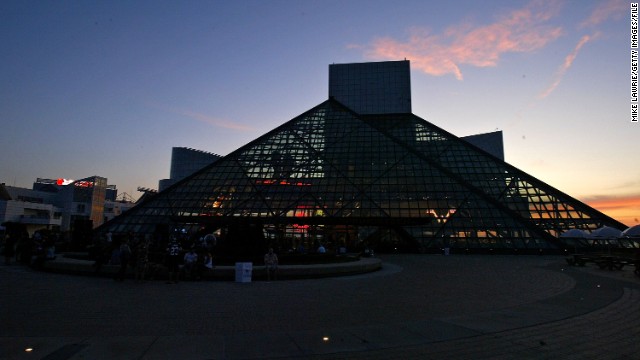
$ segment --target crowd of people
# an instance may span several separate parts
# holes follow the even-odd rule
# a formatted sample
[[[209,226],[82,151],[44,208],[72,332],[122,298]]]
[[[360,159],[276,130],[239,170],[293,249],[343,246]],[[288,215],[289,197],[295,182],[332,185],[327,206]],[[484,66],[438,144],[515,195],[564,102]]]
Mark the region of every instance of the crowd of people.
[[[173,284],[183,280],[198,280],[210,276],[215,267],[213,254],[217,244],[217,238],[213,233],[197,237],[189,236],[185,231],[176,231],[167,237],[157,236],[150,234],[103,234],[89,246],[89,258],[94,260],[94,271],[96,275],[101,273],[104,265],[118,266],[113,279],[122,282],[132,273],[136,282],[143,282],[148,279],[156,279],[160,272],[168,274],[167,283]],[[56,244],[60,236],[46,230],[35,232],[31,238],[26,233],[22,236],[4,235],[0,243],[6,264],[10,264],[14,261],[40,268],[45,261],[56,257]],[[271,246],[263,258],[267,280],[277,279],[279,260]],[[319,240],[310,252],[305,249],[301,240],[293,250],[289,250],[287,254],[294,253],[305,254],[309,253],[322,254],[331,252]],[[230,258],[223,248],[217,249],[223,254],[222,263],[228,262]],[[337,253],[342,249],[331,249]]]
[[[59,234],[46,231],[37,231],[31,237],[25,233],[10,233],[4,234],[0,242],[5,265],[10,265],[13,263],[17,263],[31,266],[39,269],[46,260],[56,259],[56,244],[59,239]]]
[[[131,234],[116,236],[109,233],[97,242],[93,248],[92,256],[95,260],[94,266],[96,274],[100,272],[104,264],[117,265],[119,269],[113,279],[123,282],[130,267],[133,271],[136,282],[142,282],[149,278],[155,278],[159,270],[163,267],[168,271],[168,283],[178,283],[180,279],[189,280],[199,280],[214,269],[212,253],[216,238],[212,234],[202,237],[195,241],[191,241],[185,237],[171,236],[165,247],[159,241],[152,241],[152,235],[137,235]]]

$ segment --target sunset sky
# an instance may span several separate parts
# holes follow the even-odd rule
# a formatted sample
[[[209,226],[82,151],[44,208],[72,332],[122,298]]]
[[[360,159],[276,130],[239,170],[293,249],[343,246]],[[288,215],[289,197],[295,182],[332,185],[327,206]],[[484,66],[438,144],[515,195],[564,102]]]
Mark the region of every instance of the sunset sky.
[[[233,1],[4,1],[0,2],[0,122],[0,182],[29,188],[38,177],[76,179],[93,175],[104,176],[120,190],[138,198],[137,186],[157,188],[158,180],[169,176],[171,147],[184,146],[224,155],[328,99],[328,64],[410,59],[413,113],[459,136],[503,130],[507,162],[630,226],[640,224],[640,123],[630,123],[630,2],[620,1],[376,1],[291,0]]]

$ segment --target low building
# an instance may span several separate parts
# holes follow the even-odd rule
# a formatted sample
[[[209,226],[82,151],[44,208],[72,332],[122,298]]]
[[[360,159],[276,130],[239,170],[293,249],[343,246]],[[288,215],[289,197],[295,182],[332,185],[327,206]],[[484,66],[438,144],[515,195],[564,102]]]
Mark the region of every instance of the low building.
[[[38,178],[31,189],[11,186],[0,184],[0,224],[12,224],[17,225],[31,236],[38,230],[48,230],[61,233],[81,232],[89,235],[92,229],[121,214],[135,205],[132,201],[117,201],[117,189],[115,185],[107,185],[107,179],[99,176],[92,176],[81,180],[51,179]]]
[[[31,234],[40,229],[52,229],[59,230],[62,224],[62,215],[63,209],[55,205],[55,195],[50,192],[34,190],[9,186],[0,183],[0,223],[4,225],[6,223],[15,223],[22,224],[27,231]]]

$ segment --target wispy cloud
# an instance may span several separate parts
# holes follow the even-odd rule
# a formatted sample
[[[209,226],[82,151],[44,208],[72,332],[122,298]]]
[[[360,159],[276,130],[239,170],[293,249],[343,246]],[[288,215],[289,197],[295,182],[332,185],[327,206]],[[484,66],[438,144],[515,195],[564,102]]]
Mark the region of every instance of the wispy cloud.
[[[466,65],[478,67],[495,67],[503,54],[515,52],[531,52],[541,48],[561,35],[563,30],[559,27],[549,25],[549,20],[556,16],[559,10],[553,3],[534,1],[523,8],[512,11],[498,18],[491,24],[480,26],[457,24],[438,34],[434,34],[425,29],[415,28],[410,31],[409,39],[403,42],[389,37],[378,38],[370,45],[365,47],[366,57],[381,60],[406,58],[412,61],[412,67],[431,75],[438,76],[452,74],[459,80],[463,79],[461,66]]]
[[[579,28],[592,27],[596,27],[602,23],[609,20],[618,18],[625,14],[628,9],[629,3],[623,0],[610,0],[600,2],[594,7],[590,15],[584,21],[580,23]],[[539,94],[538,98],[543,99],[550,95],[560,84],[565,74],[572,65],[582,47],[587,43],[593,40],[599,36],[598,32],[594,35],[584,35],[579,41],[571,53],[565,57],[565,59],[554,75],[552,83],[543,91]]]
[[[155,101],[146,101],[147,105],[152,108],[171,113],[184,117],[185,117],[218,127],[238,131],[247,131],[251,132],[256,130],[256,128],[240,123],[215,117],[205,114],[193,111],[161,104]]]
[[[590,41],[593,37],[589,35],[584,35],[579,41],[571,53],[565,57],[563,64],[559,67],[554,76],[554,79],[551,85],[544,90],[544,91],[540,93],[539,98],[544,99],[555,90],[562,80],[565,74],[569,69],[572,65],[580,50],[586,43]]]
[[[255,128],[242,124],[226,120],[213,117],[203,114],[191,111],[183,110],[177,110],[173,111],[179,114],[199,121],[219,127],[233,130],[242,131],[252,131],[256,130]]]
[[[622,0],[610,0],[608,1],[603,1],[599,2],[593,10],[590,16],[581,23],[580,26],[582,28],[587,27],[591,27],[595,26],[612,18],[619,18],[623,16],[629,9],[629,2]]]

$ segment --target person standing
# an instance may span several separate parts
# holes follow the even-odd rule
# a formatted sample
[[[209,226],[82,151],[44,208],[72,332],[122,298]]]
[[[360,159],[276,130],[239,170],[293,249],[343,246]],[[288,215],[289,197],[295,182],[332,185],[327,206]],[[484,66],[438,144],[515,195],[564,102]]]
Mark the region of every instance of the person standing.
[[[638,249],[636,250],[635,259],[635,266],[634,273],[638,276],[640,276],[640,249]]]
[[[267,279],[269,282],[273,276],[274,281],[275,280],[277,279],[278,259],[277,255],[274,252],[273,248],[269,248],[268,253],[265,254],[264,259],[265,267],[267,271]]]
[[[317,250],[317,252],[320,254],[324,254],[326,253],[326,249],[322,244],[321,242]]]
[[[11,235],[7,234],[5,237],[4,242],[4,247],[5,265],[10,265],[11,261],[11,259],[14,255],[15,248],[15,244],[14,237]]]
[[[139,240],[138,244],[136,248],[136,258],[135,280],[138,282],[144,282],[145,275],[147,270],[148,259],[149,249],[150,242],[149,235],[145,235],[144,239]]]
[[[212,271],[214,267],[213,258],[210,252],[207,252],[203,257],[198,274],[198,278],[200,278],[204,275],[208,274]]]
[[[179,256],[182,251],[182,249],[179,243],[173,236],[166,250],[166,264],[168,271],[169,275],[168,284],[174,284],[178,283],[179,271],[179,263],[180,259]]]
[[[192,247],[184,256],[184,265],[183,269],[185,274],[185,279],[192,280],[196,274],[198,261],[198,255]]]
[[[130,261],[132,252],[130,247],[128,238],[124,238],[121,244],[119,249],[120,257],[120,265],[119,270],[116,276],[115,280],[120,281],[124,281],[128,264]]]

